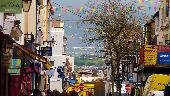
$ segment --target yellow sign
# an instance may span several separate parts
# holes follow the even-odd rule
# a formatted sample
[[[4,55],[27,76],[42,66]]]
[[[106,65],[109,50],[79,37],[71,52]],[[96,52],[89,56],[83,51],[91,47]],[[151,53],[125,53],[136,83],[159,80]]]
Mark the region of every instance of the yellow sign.
[[[93,96],[94,94],[94,85],[95,87],[94,83],[90,83],[84,84],[84,86],[83,90],[79,90],[81,89],[77,86],[81,85],[78,83],[76,84],[72,85],[74,86],[69,86],[67,90],[65,91],[68,93],[74,90],[77,92],[78,92],[79,96],[87,96],[87,92],[92,92]]]
[[[157,46],[153,45],[145,45],[144,50],[144,65],[146,66],[150,66],[158,64],[157,63]]]

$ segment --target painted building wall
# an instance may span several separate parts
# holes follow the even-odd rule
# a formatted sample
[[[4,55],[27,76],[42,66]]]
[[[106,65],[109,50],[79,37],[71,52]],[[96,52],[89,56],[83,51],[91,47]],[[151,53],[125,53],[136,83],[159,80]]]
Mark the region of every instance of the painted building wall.
[[[54,76],[49,80],[51,81],[50,84],[50,89],[52,90],[56,89],[61,92],[63,91],[62,86],[62,79],[60,78],[58,78],[58,74],[57,70],[58,66],[64,66],[66,62],[66,55],[63,55],[63,49],[64,41],[63,43],[64,31],[64,26],[59,27],[61,28],[57,27],[54,27],[51,21],[50,24],[50,35],[51,39],[54,38],[55,43],[52,48],[52,56],[50,58],[51,61],[54,61],[54,66],[51,67],[54,69]],[[55,22],[58,23],[63,23],[61,22]]]
[[[0,25],[3,26],[3,13],[0,13],[0,18],[1,16],[0,21]]]
[[[48,31],[49,33],[48,28],[48,19],[49,15],[47,14],[49,14],[47,10],[48,6],[47,8],[47,0],[41,0],[42,2],[41,1],[42,4],[40,8],[40,13],[38,17],[39,18],[39,22],[40,22],[38,27],[41,27],[43,36],[42,35],[42,40],[45,41],[49,40],[48,39]],[[41,43],[42,43],[42,42],[41,41]]]
[[[169,25],[169,19],[168,21],[169,18],[167,14],[169,14],[168,10],[170,9],[167,9],[167,5],[165,5],[169,3],[165,2],[168,0],[163,0],[165,1],[161,1],[163,5],[158,6],[160,7],[159,10],[159,14],[158,18],[155,18],[155,23],[156,29],[155,27],[155,32],[157,36],[157,44],[160,45],[165,45],[165,40],[169,40],[170,38],[170,31],[168,27],[166,26]]]
[[[28,33],[31,33],[31,31],[33,35],[36,36],[36,0],[32,1],[29,13],[28,14]]]

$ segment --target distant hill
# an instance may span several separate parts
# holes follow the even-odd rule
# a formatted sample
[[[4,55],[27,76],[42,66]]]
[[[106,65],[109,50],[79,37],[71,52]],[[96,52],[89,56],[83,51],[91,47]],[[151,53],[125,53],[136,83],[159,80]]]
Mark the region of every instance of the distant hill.
[[[75,57],[75,61],[74,64],[78,66],[93,66],[91,65],[96,66],[104,66],[104,61],[100,58],[85,58]]]

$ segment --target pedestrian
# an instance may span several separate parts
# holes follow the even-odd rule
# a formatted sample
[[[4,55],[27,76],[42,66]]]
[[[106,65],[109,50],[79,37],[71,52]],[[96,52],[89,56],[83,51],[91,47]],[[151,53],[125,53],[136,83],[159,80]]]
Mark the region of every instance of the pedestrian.
[[[68,95],[71,96],[79,96],[77,92],[75,90],[71,91],[72,92]]]
[[[164,96],[170,96],[170,86],[166,86],[164,92]]]
[[[112,94],[113,93],[109,92],[109,96],[112,96]]]
[[[52,96],[52,92],[49,88],[46,93],[46,96]]]
[[[43,91],[41,91],[41,96],[46,96],[45,92]]]
[[[63,92],[62,91],[61,96],[67,96],[69,95],[65,92]]]
[[[53,90],[52,95],[53,96],[61,96],[60,92],[57,90]]]
[[[134,83],[131,88],[131,96],[134,96],[135,95],[135,91],[136,87]]]
[[[18,96],[27,96],[27,93],[25,89],[21,89]]]
[[[41,96],[41,91],[38,89],[34,89],[33,94],[33,96]]]

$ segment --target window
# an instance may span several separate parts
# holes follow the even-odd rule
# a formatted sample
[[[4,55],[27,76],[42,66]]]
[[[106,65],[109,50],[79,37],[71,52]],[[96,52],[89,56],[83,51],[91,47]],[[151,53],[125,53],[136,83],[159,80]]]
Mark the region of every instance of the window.
[[[168,40],[168,34],[165,34],[165,40]]]
[[[159,42],[159,45],[163,45],[163,42]]]
[[[53,66],[54,66],[54,61],[50,61],[50,65]]]
[[[59,20],[52,20],[52,27],[55,28],[63,28],[64,26],[64,22]]]

